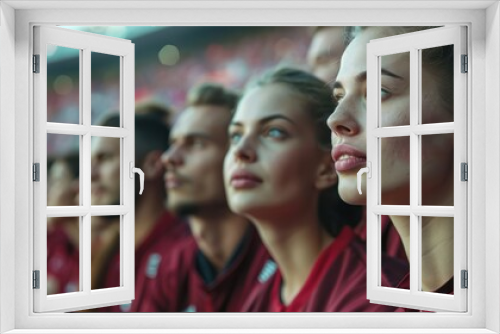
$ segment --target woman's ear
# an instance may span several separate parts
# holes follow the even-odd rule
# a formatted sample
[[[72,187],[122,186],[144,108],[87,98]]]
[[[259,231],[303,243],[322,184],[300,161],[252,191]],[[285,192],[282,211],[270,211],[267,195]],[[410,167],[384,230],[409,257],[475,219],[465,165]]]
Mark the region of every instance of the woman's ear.
[[[334,185],[338,182],[338,176],[335,169],[334,163],[329,152],[328,154],[324,154],[321,158],[316,179],[316,183],[315,185],[317,189],[322,190],[330,187]]]
[[[145,175],[145,180],[155,180],[163,177],[164,169],[163,165],[161,161],[162,152],[158,150],[148,152],[144,158],[140,168],[142,169]]]

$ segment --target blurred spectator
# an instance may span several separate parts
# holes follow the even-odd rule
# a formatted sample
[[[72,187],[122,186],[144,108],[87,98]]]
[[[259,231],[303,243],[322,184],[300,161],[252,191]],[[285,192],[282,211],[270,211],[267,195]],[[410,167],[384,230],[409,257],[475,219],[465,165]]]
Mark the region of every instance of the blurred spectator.
[[[167,212],[164,207],[166,195],[163,185],[163,176],[164,170],[161,161],[161,155],[168,147],[169,128],[162,122],[158,122],[158,116],[150,115],[135,115],[135,164],[145,173],[144,190],[143,195],[138,195],[138,176],[136,180],[135,211],[135,266],[136,298],[132,304],[128,304],[98,309],[98,311],[121,312],[130,311],[134,303],[140,302],[141,284],[145,283],[146,277],[154,277],[154,264],[162,252],[168,252],[168,248],[173,246],[177,240],[188,234],[187,226]],[[120,203],[120,141],[113,138],[98,137],[93,143],[92,152],[92,193],[94,205],[116,205]],[[94,244],[100,248],[91,250],[97,255],[92,261],[92,289],[115,287],[120,286],[120,253],[119,230],[113,222],[119,222],[119,217],[109,217],[109,221],[104,221],[96,230],[100,233],[107,233],[110,229],[113,235],[100,244]],[[117,126],[119,122],[119,115],[110,115],[101,125],[105,126]]]
[[[163,121],[167,126],[170,126],[174,114],[175,114],[173,110],[167,107],[155,102],[139,102],[141,103],[136,103],[135,110],[136,115],[151,115],[157,117]]]
[[[48,217],[47,223],[47,294],[53,294],[78,291],[79,287],[79,217]],[[79,152],[74,152],[61,156],[48,158],[47,206],[74,206],[79,205],[78,201],[79,183]]]
[[[317,77],[330,85],[334,83],[340,67],[340,61],[343,53],[346,46],[344,40],[344,27],[340,26],[319,26],[314,28],[311,42],[307,56],[307,61],[313,74]]]

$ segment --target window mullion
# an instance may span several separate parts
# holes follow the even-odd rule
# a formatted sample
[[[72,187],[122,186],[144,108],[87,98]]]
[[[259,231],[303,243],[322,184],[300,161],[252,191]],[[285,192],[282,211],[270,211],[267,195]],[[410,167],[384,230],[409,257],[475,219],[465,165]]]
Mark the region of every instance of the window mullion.
[[[128,213],[129,213],[129,208],[124,205],[101,205],[97,206],[90,206],[90,212],[92,216],[107,216],[124,215]]]
[[[81,170],[83,171],[81,179],[83,206],[89,209],[82,220],[82,239],[80,245],[80,270],[83,288],[82,291],[90,293],[91,289],[91,216],[90,212],[91,200],[91,135],[89,130],[91,123],[91,53],[89,48],[84,48],[82,52],[80,71],[81,85],[81,94],[80,92],[82,125],[87,130],[82,139],[83,143],[82,148]]]
[[[47,128],[47,133],[49,134],[53,134],[76,135],[85,135],[88,131],[88,127],[83,125],[77,124],[57,123],[51,122],[47,122],[46,126]]]
[[[117,128],[98,126],[90,126],[89,131],[92,136],[97,136],[115,138],[122,138],[127,137],[130,133],[131,132],[127,129],[123,128]]]
[[[420,290],[421,263],[420,258],[420,244],[419,224],[420,220],[413,210],[420,204],[420,181],[420,173],[419,136],[414,131],[419,122],[420,106],[419,100],[420,92],[419,53],[417,49],[414,48],[410,50],[410,126],[411,130],[410,137],[410,210],[411,208],[410,218],[410,292],[414,293]]]

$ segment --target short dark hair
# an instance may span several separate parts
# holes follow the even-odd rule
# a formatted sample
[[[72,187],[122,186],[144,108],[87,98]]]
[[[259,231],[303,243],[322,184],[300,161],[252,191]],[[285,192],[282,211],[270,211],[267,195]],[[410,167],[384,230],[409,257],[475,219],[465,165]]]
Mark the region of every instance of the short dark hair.
[[[141,115],[152,115],[157,117],[161,120],[168,124],[170,123],[173,113],[174,115],[173,109],[165,105],[161,104],[157,102],[145,102],[141,103],[137,103],[135,109],[135,113]]]
[[[188,93],[186,101],[188,106],[198,106],[207,105],[227,108],[232,114],[237,106],[238,102],[240,98],[240,94],[234,91],[224,87],[223,85],[215,83],[204,83],[199,85],[192,88]]]
[[[135,156],[136,164],[139,165],[142,160],[149,152],[157,150],[163,152],[167,150],[169,145],[169,136],[170,130],[167,125],[156,116],[154,115],[143,114],[141,115],[135,115]],[[117,127],[120,123],[120,116],[118,113],[108,114],[101,124],[103,126]]]

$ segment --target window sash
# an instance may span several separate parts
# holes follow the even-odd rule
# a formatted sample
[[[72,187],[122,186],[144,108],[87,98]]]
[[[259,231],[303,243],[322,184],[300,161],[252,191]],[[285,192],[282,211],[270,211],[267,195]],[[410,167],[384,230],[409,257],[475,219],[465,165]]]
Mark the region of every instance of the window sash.
[[[465,312],[467,308],[467,290],[460,287],[461,270],[467,270],[467,183],[460,180],[461,162],[467,162],[466,112],[467,108],[466,91],[466,75],[460,73],[461,54],[466,54],[465,41],[466,32],[465,27],[453,26],[433,29],[373,40],[367,46],[367,162],[371,164],[371,178],[367,178],[367,296],[372,302],[416,309]],[[419,125],[421,85],[419,50],[445,45],[454,45],[454,122],[450,123],[427,124]],[[431,216],[454,217],[454,295],[446,295],[419,291],[419,282],[421,275],[421,233],[419,221],[421,216]],[[421,185],[421,134],[454,133],[454,207],[423,206],[418,204]],[[382,269],[381,258],[381,235],[379,215],[387,215],[392,213],[410,216],[410,290],[397,289],[379,286]],[[410,52],[410,125],[397,127],[381,127],[380,70],[380,56]],[[381,139],[396,136],[410,136],[410,206],[394,206],[380,205],[381,191]]]
[[[35,27],[34,46],[34,54],[40,54],[40,73],[34,74],[34,161],[40,163],[40,181],[34,184],[34,270],[40,270],[40,288],[34,290],[34,312],[71,311],[91,308],[112,303],[119,304],[129,302],[134,296],[134,181],[129,175],[129,162],[134,162],[134,45],[129,41],[66,29],[43,26]],[[47,44],[72,48],[80,51],[80,66],[79,73],[80,85],[79,124],[68,124],[47,122]],[[47,296],[47,217],[67,217],[79,217],[80,232],[79,291]],[[47,133],[79,136],[80,160],[80,206],[68,207],[47,207]],[[98,215],[120,215],[120,253],[121,283],[118,288],[91,290],[91,217]],[[120,57],[120,113],[121,127],[113,128],[91,125],[91,51],[114,55]],[[91,140],[92,136],[98,136],[120,138],[121,177],[120,181],[121,205],[115,206],[91,206]]]

